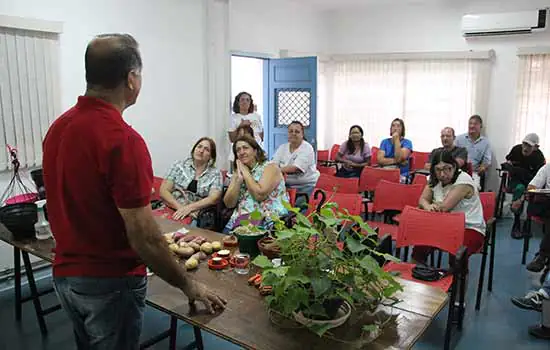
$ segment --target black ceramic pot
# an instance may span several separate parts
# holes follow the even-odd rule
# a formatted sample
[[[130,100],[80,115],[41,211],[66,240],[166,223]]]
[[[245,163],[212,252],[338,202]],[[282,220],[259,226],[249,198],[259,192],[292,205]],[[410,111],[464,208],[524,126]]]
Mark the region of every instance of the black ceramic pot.
[[[7,229],[11,231],[15,240],[23,240],[35,237],[35,230],[34,226],[38,219],[37,214],[37,206],[33,203],[19,203],[13,204],[6,205],[0,208],[0,221]]]

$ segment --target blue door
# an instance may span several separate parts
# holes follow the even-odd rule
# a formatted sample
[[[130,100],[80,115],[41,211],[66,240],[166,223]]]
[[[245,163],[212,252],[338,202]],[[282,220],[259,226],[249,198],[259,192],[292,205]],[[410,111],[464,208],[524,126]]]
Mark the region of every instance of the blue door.
[[[265,147],[271,159],[279,145],[288,142],[287,127],[294,120],[300,121],[305,127],[305,137],[316,150],[317,74],[317,57],[306,57],[304,58],[294,58],[272,59],[266,60],[265,66],[268,85],[263,101],[267,101],[266,107],[267,113],[265,143]]]

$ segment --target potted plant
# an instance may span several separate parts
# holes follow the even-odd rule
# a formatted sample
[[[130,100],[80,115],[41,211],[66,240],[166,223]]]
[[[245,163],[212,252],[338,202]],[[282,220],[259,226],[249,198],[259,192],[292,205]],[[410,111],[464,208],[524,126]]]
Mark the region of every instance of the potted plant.
[[[274,266],[266,256],[260,255],[252,262],[262,270],[262,284],[272,286],[272,294],[265,298],[270,310],[286,318],[295,320],[321,336],[328,330],[344,323],[352,310],[360,307],[371,312],[375,311],[383,299],[391,299],[402,287],[393,276],[382,269],[376,259],[381,259],[398,261],[396,257],[376,251],[377,235],[360,217],[351,215],[345,210],[338,210],[337,205],[328,201],[319,210],[305,216],[297,209],[287,205],[287,209],[295,214],[295,224],[290,228],[279,218],[273,217],[275,240],[279,247],[283,265]],[[364,325],[364,331],[377,330],[378,324]]]

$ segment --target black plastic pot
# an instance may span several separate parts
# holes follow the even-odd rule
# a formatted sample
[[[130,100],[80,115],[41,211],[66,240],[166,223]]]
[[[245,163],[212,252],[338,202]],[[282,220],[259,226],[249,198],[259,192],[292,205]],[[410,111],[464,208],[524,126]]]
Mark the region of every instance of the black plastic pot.
[[[35,230],[34,226],[38,219],[37,214],[37,206],[33,203],[19,203],[13,204],[6,205],[0,208],[0,222],[12,233],[15,240],[21,240],[30,239],[35,237]]]

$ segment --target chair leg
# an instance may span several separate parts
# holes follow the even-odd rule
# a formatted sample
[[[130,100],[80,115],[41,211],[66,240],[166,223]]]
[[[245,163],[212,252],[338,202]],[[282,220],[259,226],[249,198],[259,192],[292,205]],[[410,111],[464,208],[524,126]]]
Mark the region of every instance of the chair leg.
[[[14,246],[13,250],[14,256],[14,273],[15,279],[14,283],[15,295],[15,309],[16,321],[20,322],[21,320],[22,313],[21,278],[21,268],[20,253],[20,249]]]
[[[496,238],[496,223],[493,223],[492,227],[490,249],[489,273],[488,278],[488,291],[492,292],[493,278],[494,264],[495,260]]]
[[[476,299],[475,310],[479,310],[480,309],[481,297],[483,289],[484,276],[485,272],[487,256],[488,242],[490,237],[486,236],[484,240],[484,244],[482,252],[482,258],[479,276],[478,286]],[[489,230],[486,233],[486,235],[490,235]]]
[[[35,310],[39,325],[42,335],[46,336],[48,332],[46,326],[43,312],[39,297],[40,297],[37,289],[29,256],[27,252],[22,251],[22,256],[25,268],[27,279],[31,293],[32,298]]]
[[[461,283],[460,282],[459,299],[459,312],[458,325],[457,327],[459,331],[461,331],[463,326],[463,321],[465,313],[465,297],[467,278],[467,267],[462,271],[460,279]]]
[[[522,257],[522,262],[521,260],[522,265],[525,265],[526,261],[526,256],[529,250],[529,242],[531,234],[531,220],[528,216],[526,223],[526,232],[524,232],[524,239]]]
[[[453,318],[455,310],[455,304],[457,291],[458,283],[457,279],[455,278],[452,285],[448,308],[448,316],[445,333],[444,344],[444,350],[449,350],[450,346],[452,331]]]

